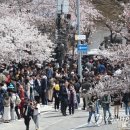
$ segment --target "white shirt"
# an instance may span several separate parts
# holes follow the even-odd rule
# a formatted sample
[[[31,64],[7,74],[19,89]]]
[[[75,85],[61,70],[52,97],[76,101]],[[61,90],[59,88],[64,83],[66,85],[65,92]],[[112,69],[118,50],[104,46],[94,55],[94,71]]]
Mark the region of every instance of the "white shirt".
[[[40,104],[37,104],[36,108],[38,109],[34,109],[34,113],[33,114],[34,116],[40,114],[41,110],[40,109]]]

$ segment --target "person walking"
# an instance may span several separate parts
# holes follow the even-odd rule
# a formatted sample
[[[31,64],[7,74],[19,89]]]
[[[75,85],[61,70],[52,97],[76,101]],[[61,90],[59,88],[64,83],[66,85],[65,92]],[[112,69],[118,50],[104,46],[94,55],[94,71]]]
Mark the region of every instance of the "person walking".
[[[15,107],[15,111],[17,115],[17,118],[20,119],[21,117],[19,111],[19,106],[21,102],[21,100],[18,94],[16,92],[16,96]]]
[[[7,92],[2,88],[2,84],[0,84],[0,116],[2,116],[3,118],[4,108],[3,101],[4,97],[3,97],[5,92]]]
[[[90,122],[93,114],[94,114],[96,126],[97,125],[99,126],[99,124],[97,124],[97,120],[96,113],[96,99],[95,95],[92,95],[90,102],[88,104],[89,117],[88,118],[88,126],[90,126]]]
[[[111,98],[109,94],[105,93],[102,98],[101,102],[102,102],[103,111],[104,115],[104,123],[106,124],[107,123],[106,116],[106,112],[110,113],[109,114],[109,118],[108,123],[111,124],[110,118],[111,120],[111,115],[110,108]]]
[[[130,115],[130,87],[129,90],[128,90],[124,93],[123,98],[122,100],[125,106],[125,113],[126,115]]]
[[[19,105],[20,110],[20,114],[22,118],[23,116],[23,110],[25,98],[25,93],[24,89],[22,85],[20,85],[18,89],[19,89],[19,95],[21,102]]]
[[[33,87],[34,97],[35,101],[39,102],[41,94],[41,82],[40,75],[37,75],[35,80],[34,81],[34,89]]]
[[[61,90],[60,91],[61,105],[61,111],[64,117],[65,116],[67,115],[66,112],[68,104],[68,82],[66,81],[67,82],[63,81],[62,80]]]
[[[33,103],[29,100],[27,99],[24,106],[23,113],[24,121],[26,128],[26,130],[29,130],[29,128],[31,117],[33,117]]]
[[[47,77],[48,76],[44,75],[43,76],[41,79],[41,93],[42,105],[47,105],[48,104],[47,97]]]
[[[80,81],[76,78],[75,80],[74,87],[75,88],[77,101],[76,107],[77,109],[80,103],[80,91],[81,85]]]
[[[10,90],[10,96],[11,106],[10,104],[11,108],[11,120],[16,120],[15,105],[16,107],[16,92],[12,90],[11,92]]]
[[[10,106],[10,98],[8,93],[5,93],[4,96],[3,104],[4,106],[4,112],[3,117],[4,123],[9,123],[9,122],[11,119]]]
[[[69,98],[68,96],[69,102],[69,112],[70,116],[72,114],[74,114],[75,106],[76,101],[77,103],[76,92],[73,85],[70,83],[69,86]]]
[[[40,106],[39,102],[34,102],[34,107],[33,116],[33,120],[35,124],[35,129],[38,130],[39,130],[39,125],[40,111]]]
[[[119,110],[121,103],[121,96],[117,91],[116,94],[115,92],[113,96],[114,108],[114,112],[115,118],[117,118],[118,120],[119,116]]]
[[[30,76],[29,82],[30,88],[29,86],[30,90],[30,100],[34,100],[34,80],[32,76]]]
[[[60,93],[60,89],[59,82],[57,80],[56,83],[53,88],[53,96],[55,100],[54,106],[55,110],[55,111],[59,111],[59,107],[60,99],[59,95]]]

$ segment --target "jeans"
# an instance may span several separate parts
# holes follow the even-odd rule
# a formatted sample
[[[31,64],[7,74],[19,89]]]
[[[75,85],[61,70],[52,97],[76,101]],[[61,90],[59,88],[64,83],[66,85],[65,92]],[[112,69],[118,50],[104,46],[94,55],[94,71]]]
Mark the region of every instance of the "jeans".
[[[3,104],[0,104],[0,115],[3,115],[4,111],[4,107]]]
[[[36,130],[39,129],[39,120],[40,114],[36,115],[34,115],[33,118],[33,120],[35,124],[35,128]]]
[[[88,124],[91,120],[91,118],[94,113],[95,121],[96,123],[97,121],[96,115],[95,111],[90,111],[89,113]]]
[[[130,106],[128,106],[128,103],[125,103],[125,114],[128,115],[129,114],[130,116]]]
[[[107,108],[103,108],[104,118],[104,120],[105,124],[107,120],[106,119],[106,113],[108,110],[109,116],[110,119],[111,117],[110,107],[105,107]]]
[[[96,113],[99,114],[99,101],[97,99],[96,104]]]
[[[4,111],[3,100],[3,99],[0,94],[0,115],[3,115]]]
[[[31,93],[30,94],[30,100],[34,100],[34,92],[33,92]]]
[[[78,104],[80,103],[80,93],[76,93],[76,96]]]
[[[78,108],[80,101],[80,93],[76,93],[76,97],[77,101],[75,108],[75,109],[79,109]]]

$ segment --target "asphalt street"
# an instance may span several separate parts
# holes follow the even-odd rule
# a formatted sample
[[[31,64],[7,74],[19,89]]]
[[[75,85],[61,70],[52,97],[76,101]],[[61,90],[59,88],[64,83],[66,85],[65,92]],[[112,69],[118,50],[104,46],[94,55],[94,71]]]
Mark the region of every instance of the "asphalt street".
[[[103,121],[100,126],[97,126],[93,124],[92,125],[91,127],[87,127],[86,125],[88,117],[88,112],[81,110],[76,110],[75,114],[73,115],[68,115],[65,117],[59,112],[55,112],[54,110],[50,110],[50,111],[42,113],[40,117],[40,129],[38,130],[100,130],[121,130],[117,127],[119,127],[117,121],[115,121],[111,124],[109,125],[105,125]],[[6,124],[4,123],[0,124],[0,130],[25,130],[25,126],[23,120],[18,120],[20,121],[14,121],[10,123]],[[34,122],[32,121],[31,120],[30,129],[31,130],[35,130]]]

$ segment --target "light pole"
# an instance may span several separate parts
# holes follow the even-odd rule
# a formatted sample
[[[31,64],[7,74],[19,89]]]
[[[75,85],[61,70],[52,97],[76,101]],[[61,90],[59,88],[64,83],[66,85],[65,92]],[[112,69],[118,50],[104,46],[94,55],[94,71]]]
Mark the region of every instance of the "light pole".
[[[78,52],[78,74],[80,77],[80,82],[82,82],[82,56],[81,52]],[[80,34],[80,0],[77,0],[77,32],[79,36]],[[82,41],[78,40],[78,45],[82,43],[80,42]]]

